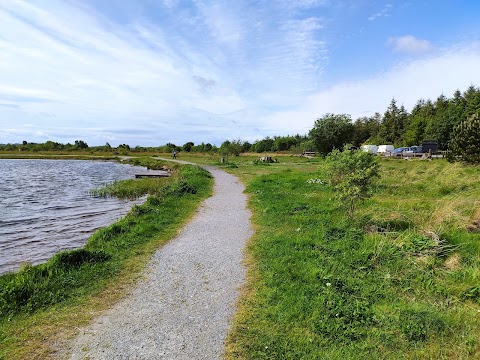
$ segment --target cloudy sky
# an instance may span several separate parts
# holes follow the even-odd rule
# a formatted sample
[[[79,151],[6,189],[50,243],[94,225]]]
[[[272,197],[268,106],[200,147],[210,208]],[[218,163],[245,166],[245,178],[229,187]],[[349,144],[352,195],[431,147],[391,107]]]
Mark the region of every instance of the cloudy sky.
[[[349,113],[354,118],[384,111],[393,97],[410,109],[419,98],[435,98],[442,93],[450,97],[456,89],[464,90],[472,84],[480,87],[480,1],[476,0],[209,0],[0,0],[0,143],[59,141],[64,143],[82,139],[90,145],[119,144],[154,146],[172,142],[180,146],[188,141],[220,144],[225,139],[254,140],[265,136],[308,133],[315,119],[326,113]]]

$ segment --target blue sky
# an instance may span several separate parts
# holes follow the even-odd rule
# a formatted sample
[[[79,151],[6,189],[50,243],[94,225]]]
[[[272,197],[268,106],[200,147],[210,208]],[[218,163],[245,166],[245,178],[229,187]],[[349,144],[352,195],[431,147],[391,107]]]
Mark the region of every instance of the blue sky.
[[[0,4],[0,143],[59,141],[64,143],[82,139],[90,145],[119,144],[154,146],[172,142],[180,146],[188,141],[220,144],[224,140],[240,139],[252,141],[266,136],[307,133],[316,119],[326,113],[349,113],[354,118],[384,111],[393,97],[410,109],[419,98],[435,98],[442,93],[450,97],[456,89],[464,90],[472,84],[480,87],[480,1],[296,0],[232,0],[228,1],[186,0],[99,1],[47,0],[40,1],[2,0]]]

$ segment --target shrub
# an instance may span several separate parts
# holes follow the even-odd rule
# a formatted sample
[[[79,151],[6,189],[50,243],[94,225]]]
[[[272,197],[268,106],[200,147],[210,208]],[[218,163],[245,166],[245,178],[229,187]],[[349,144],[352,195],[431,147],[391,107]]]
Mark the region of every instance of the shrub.
[[[327,158],[330,179],[329,180],[330,184],[334,186],[339,201],[347,210],[349,216],[353,217],[358,203],[370,197],[373,193],[373,188],[374,180],[379,177],[379,166],[375,157],[367,152],[346,150],[342,152],[334,150]]]

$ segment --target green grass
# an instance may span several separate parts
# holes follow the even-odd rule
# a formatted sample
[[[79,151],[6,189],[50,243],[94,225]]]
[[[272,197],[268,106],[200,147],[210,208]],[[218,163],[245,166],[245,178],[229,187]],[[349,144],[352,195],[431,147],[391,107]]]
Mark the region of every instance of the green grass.
[[[476,358],[480,356],[479,332],[480,328],[480,233],[466,231],[474,219],[480,219],[480,169],[439,161],[381,161],[382,177],[375,196],[360,207],[355,220],[350,221],[335,202],[331,187],[320,183],[308,183],[309,179],[329,180],[321,159],[309,163],[297,158],[287,162],[260,167],[244,162],[230,172],[241,176],[247,185],[256,232],[247,249],[248,265],[248,279],[227,345],[227,359],[393,359],[442,358],[455,359]]]
[[[97,197],[116,197],[122,199],[137,199],[147,194],[150,195],[156,195],[161,193],[162,189],[162,185],[168,182],[168,179],[164,178],[142,178],[140,179],[133,179],[117,181],[99,188],[91,190],[90,195]]]
[[[96,311],[106,307],[121,296],[127,284],[133,280],[156,248],[174,236],[176,232],[193,213],[198,203],[211,193],[213,182],[209,173],[199,167],[187,165],[177,167],[176,175],[158,184],[158,190],[141,205],[134,206],[127,216],[113,224],[96,232],[88,241],[84,248],[59,253],[46,263],[35,266],[25,266],[19,272],[6,274],[0,277],[0,359],[18,359],[48,357],[51,343],[59,342],[74,331],[73,328],[89,321]]]

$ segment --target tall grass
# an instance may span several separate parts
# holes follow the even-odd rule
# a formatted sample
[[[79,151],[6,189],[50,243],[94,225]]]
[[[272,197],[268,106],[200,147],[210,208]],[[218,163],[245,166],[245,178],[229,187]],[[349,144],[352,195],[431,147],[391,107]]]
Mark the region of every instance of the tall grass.
[[[439,161],[382,161],[382,181],[376,195],[360,208],[355,220],[349,220],[335,202],[332,190],[327,184],[328,176],[322,162],[292,164],[287,168],[275,165],[263,169],[264,175],[255,175],[256,170],[245,165],[230,171],[241,174],[246,182],[257,231],[248,248],[248,279],[227,347],[227,357],[233,359],[357,359],[476,358],[480,356],[479,331],[480,234],[466,229],[478,213],[480,194],[480,169]],[[313,178],[323,182],[308,181]]]
[[[157,195],[161,193],[165,184],[169,181],[167,178],[141,178],[139,179],[132,179],[116,181],[99,188],[94,189],[90,191],[90,195],[97,197],[116,197],[122,199],[137,199],[145,195]]]

